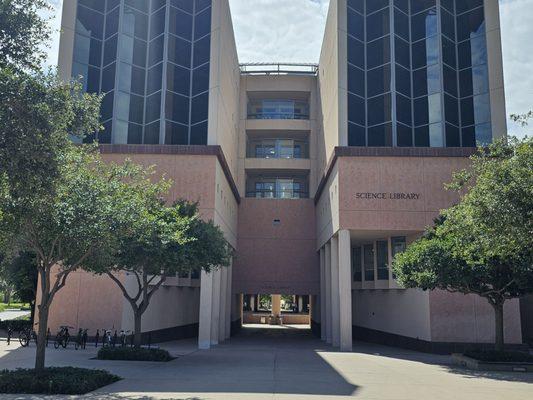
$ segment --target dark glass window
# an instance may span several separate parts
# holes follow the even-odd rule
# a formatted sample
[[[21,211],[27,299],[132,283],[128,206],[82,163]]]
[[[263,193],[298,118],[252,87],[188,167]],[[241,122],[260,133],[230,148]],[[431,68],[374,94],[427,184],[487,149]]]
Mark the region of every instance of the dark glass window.
[[[113,62],[115,62],[117,55],[117,53],[118,35],[116,35],[111,38],[107,39],[104,44],[104,60],[103,65],[105,66]]]
[[[107,14],[105,24],[105,38],[108,38],[117,33],[118,33],[119,21],[119,8],[115,8],[115,9]]]
[[[124,14],[122,26],[122,32],[126,34],[140,38],[145,40],[147,39],[148,19],[147,15],[125,5],[124,10]]]
[[[437,34],[438,29],[437,14],[436,9],[431,9],[415,15],[411,19],[411,33],[412,41],[416,41],[424,38],[432,36]]]
[[[419,127],[415,128],[415,146],[418,147],[429,147],[430,143],[429,138],[429,127],[427,126],[421,126],[423,127]]]
[[[452,14],[448,13],[445,9],[441,9],[441,17],[442,33],[450,39],[455,41],[455,19]]]
[[[208,123],[207,121],[191,126],[190,139],[190,144],[193,145],[205,145],[207,144],[208,132]]]
[[[447,123],[445,128],[446,132],[446,146],[449,147],[459,147],[461,146],[460,141],[460,133],[459,129],[455,126],[448,124]]]
[[[209,84],[210,64],[204,64],[202,67],[196,68],[193,72],[193,78],[192,95],[194,96],[197,94],[207,91],[209,88]]]
[[[102,41],[77,34],[75,36],[73,60],[85,64],[89,64],[95,66],[100,66],[101,62]]]
[[[366,145],[365,134],[365,128],[363,127],[349,122],[348,125],[348,145],[351,146],[364,146]]]
[[[210,33],[211,29],[211,8],[210,8],[203,11],[195,16],[195,40],[196,40]]]
[[[479,36],[471,39],[471,40],[460,43],[458,47],[459,65],[459,69],[467,68],[478,65],[487,63],[487,52],[485,38],[484,36]]]
[[[380,241],[382,240],[376,242],[377,252],[377,280],[388,280],[389,276],[388,265],[388,241]]]
[[[209,98],[208,93],[204,93],[193,98],[191,104],[191,124],[204,121],[208,119],[208,112]]]
[[[348,94],[348,113],[349,121],[356,123],[360,125],[365,125],[365,102],[362,98],[352,94]]]
[[[407,14],[409,13],[409,0],[394,0],[394,5]]]
[[[114,89],[115,85],[116,66],[115,62],[104,69],[102,75],[102,80],[101,91],[104,93],[108,92]]]
[[[143,123],[144,97],[126,93],[118,92],[117,102],[116,107],[117,107],[116,114],[117,117],[126,121],[129,121],[141,124]]]
[[[472,9],[483,5],[483,0],[459,0],[461,1],[456,1],[456,10],[457,14],[460,14],[467,11]]]
[[[484,93],[488,91],[488,71],[486,65],[481,65],[470,69],[466,69],[460,72],[461,93],[461,97],[469,96],[473,94],[479,94]]]
[[[211,5],[211,0],[195,0],[195,12],[197,13],[201,11],[205,8]]]
[[[475,127],[473,126],[469,126],[471,127],[464,128],[461,130],[462,138],[462,146],[465,147],[476,147],[475,131]]]
[[[150,34],[149,38],[152,39],[158,36],[164,32],[165,28],[165,24],[166,8],[163,8],[151,15],[150,22]]]
[[[484,9],[481,7],[461,15],[457,19],[457,40],[460,42],[467,39],[483,34],[485,30]]]
[[[355,10],[356,10],[361,13],[364,13],[364,0],[347,0],[347,5]]]
[[[389,5],[389,0],[366,0],[366,11],[367,15],[373,12],[381,9]]]
[[[353,281],[357,282],[361,282],[362,280],[362,253],[361,248],[362,247],[358,246],[352,248],[352,269]]]
[[[395,33],[404,39],[404,40],[408,41],[410,40],[409,25],[409,17],[401,11],[394,9],[394,27]]]
[[[105,121],[106,120],[111,118],[113,114],[114,92],[111,92],[106,94],[103,98],[100,111],[101,113],[101,119]]]
[[[162,86],[162,76],[163,62],[149,69],[147,76],[147,96],[157,91],[161,90]],[[171,69],[169,66],[169,71]]]
[[[415,14],[419,12],[427,9],[431,7],[435,6],[435,0],[411,0],[411,14]]]
[[[189,42],[169,34],[168,51],[168,60],[174,63],[185,67],[190,68],[191,60],[191,45]]]
[[[160,118],[161,102],[161,91],[150,96],[146,100],[146,117],[145,119],[146,123],[149,123]]]
[[[444,97],[445,112],[446,122],[452,123],[453,124],[457,126],[459,125],[458,103],[457,99],[451,96],[446,94]]]
[[[170,0],[170,4],[174,6],[190,13],[194,12],[193,11],[193,1],[189,0]]]
[[[170,8],[170,25],[169,29],[170,33],[171,33],[184,38],[188,40],[192,40],[192,16],[180,10],[174,8]]]
[[[388,36],[368,43],[367,48],[367,68],[370,69],[390,62],[390,37]]]
[[[125,0],[125,4],[129,5],[133,7],[146,13],[148,12],[148,2],[145,0]]]
[[[199,40],[194,43],[194,67],[199,66],[209,61],[210,57],[210,36],[207,36]]]
[[[363,43],[349,36],[348,37],[348,51],[347,49],[348,57],[348,62],[361,68],[365,68],[365,54],[364,47]]]
[[[168,63],[167,68],[167,85],[168,89],[174,92],[188,96],[190,89],[190,70],[185,68]]]
[[[455,70],[446,66],[443,66],[444,82],[444,91],[455,96],[459,95],[458,94],[457,87],[457,74]]]
[[[129,123],[128,126],[128,144],[142,144],[142,125],[135,124],[133,123]]]
[[[98,68],[74,62],[72,66],[72,77],[76,79],[81,76],[81,83],[82,81],[84,91],[91,93],[99,93],[100,75],[100,69]]]
[[[363,258],[365,281],[374,281],[374,249],[372,244],[368,244],[363,246]]]
[[[413,145],[412,132],[412,128],[401,124],[397,124],[397,145],[400,147],[410,147]]]
[[[427,68],[423,68],[413,72],[413,83],[414,97],[417,97],[429,94],[440,92],[441,88],[440,83],[440,65],[434,65]]]
[[[390,64],[370,70],[367,73],[367,96],[370,97],[391,91],[391,77]]]
[[[443,37],[442,38],[443,58],[443,62],[449,66],[455,68],[456,68],[457,61],[456,56],[456,48],[455,43]]]
[[[401,93],[409,97],[411,96],[411,75],[409,71],[398,65],[397,64],[395,69],[396,79],[396,90]]]
[[[83,5],[97,11],[104,12],[104,9],[105,1],[101,0],[79,0],[77,4]]]
[[[427,97],[422,97],[414,100],[413,106],[414,108],[414,122],[415,126],[424,125],[429,122],[429,118],[428,99]]]
[[[157,10],[166,4],[166,0],[150,0],[151,4],[150,7],[150,11],[153,12]],[[171,6],[176,1],[172,0],[170,2]],[[186,1],[188,0],[184,0]]]
[[[106,11],[112,10],[113,9],[119,5],[120,1],[121,0],[107,0]],[[96,1],[100,1],[102,0],[98,0]]]
[[[159,144],[159,139],[160,121],[156,121],[153,123],[145,126],[144,137],[144,143],[147,144]]]
[[[385,35],[390,33],[390,22],[389,7],[368,16],[366,26],[366,33],[367,35],[366,40],[369,41],[379,38]]]
[[[150,42],[149,46],[148,67],[158,63],[162,61],[163,57],[164,43],[164,37],[163,35]],[[172,35],[169,38],[169,59],[171,59],[170,56],[171,56],[170,45],[172,41]]]
[[[411,64],[410,61],[410,47],[408,43],[397,37],[395,37],[395,49],[396,61],[401,65],[408,69],[409,69]]]
[[[434,36],[421,41],[417,42],[412,45],[412,58],[413,68],[416,69],[424,66],[433,64],[439,62],[439,44],[438,37]]]
[[[123,35],[121,38],[120,43],[121,50],[120,51],[120,59],[129,63],[144,67],[146,63],[146,42],[142,40]]]
[[[362,41],[364,41],[364,17],[356,12],[348,8],[347,15],[348,33],[353,36]]]
[[[380,125],[368,128],[368,146],[374,146],[378,147],[387,146],[387,147],[392,146],[392,127],[390,123]]]
[[[166,99],[166,118],[179,123],[185,124],[189,124],[189,98],[184,96],[167,92]]]
[[[91,36],[102,40],[103,25],[104,21],[104,16],[101,14],[88,8],[82,7],[84,6],[79,6],[77,10],[76,30],[77,32],[87,36]]]
[[[455,12],[455,8],[454,6],[455,0],[441,0],[441,6],[443,7],[451,13],[454,14]]]
[[[111,142],[112,122],[113,121],[107,121],[102,124],[104,129],[97,134],[98,139],[99,143],[106,144],[112,143]]]
[[[491,124],[487,123],[485,124],[477,125],[475,128],[476,144],[479,145],[487,145],[491,143],[492,141],[492,131]]]
[[[124,91],[142,95],[144,94],[145,78],[145,70],[125,63],[120,63],[119,70],[119,89]]]
[[[398,121],[411,126],[412,121],[411,108],[411,101],[410,99],[399,94],[396,94],[396,116]]]
[[[365,96],[365,76],[364,71],[358,68],[348,64],[348,91],[356,94],[360,96]]]
[[[170,145],[188,145],[188,126],[168,121],[167,120],[166,125],[165,140],[165,144]]]
[[[390,94],[378,96],[368,100],[368,126],[374,125],[389,121],[391,120],[391,98]]]
[[[474,108],[475,124],[480,124],[490,122],[490,105],[489,94],[487,93],[482,95],[474,96],[473,100],[474,104]]]

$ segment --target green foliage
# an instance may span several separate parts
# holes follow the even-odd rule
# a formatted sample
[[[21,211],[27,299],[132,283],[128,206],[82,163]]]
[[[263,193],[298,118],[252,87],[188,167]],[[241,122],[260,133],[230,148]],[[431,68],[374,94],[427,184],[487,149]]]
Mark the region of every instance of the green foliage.
[[[0,0],[0,68],[10,67],[16,69],[37,69],[47,55],[42,47],[50,40],[51,32],[46,20],[40,16],[42,13],[52,9],[46,0]]]
[[[149,361],[166,362],[174,359],[167,350],[162,349],[148,348],[115,347],[114,347],[103,347],[98,350],[97,358],[101,360],[116,360],[139,361]]]
[[[6,282],[13,287],[18,300],[27,303],[33,303],[36,297],[36,291],[38,276],[37,271],[37,259],[34,253],[28,252],[21,252],[17,257],[6,262],[1,271],[1,275]]]
[[[84,394],[118,381],[122,378],[111,374],[106,371],[71,367],[50,367],[43,370],[40,374],[36,374],[33,369],[19,369],[12,371],[4,370],[0,372],[0,393],[23,394],[54,394],[77,395]]]
[[[22,319],[14,319],[12,320],[8,320],[0,321],[0,329],[5,330],[9,328],[16,332],[32,327],[33,325],[31,321]]]
[[[466,356],[480,361],[489,362],[529,363],[533,363],[533,356],[527,353],[521,352],[509,352],[487,351],[468,351],[463,354]]]

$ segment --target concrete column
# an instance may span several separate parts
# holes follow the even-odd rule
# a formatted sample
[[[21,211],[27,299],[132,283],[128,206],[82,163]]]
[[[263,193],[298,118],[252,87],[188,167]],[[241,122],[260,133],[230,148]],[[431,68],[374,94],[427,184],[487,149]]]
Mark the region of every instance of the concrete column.
[[[340,351],[352,351],[352,295],[351,284],[352,280],[351,271],[351,249],[350,232],[347,230],[340,230],[338,238],[339,266],[339,284],[340,306]]]
[[[326,280],[326,310],[325,314],[326,318],[326,342],[332,344],[332,320],[331,311],[332,311],[331,294],[331,249],[329,241],[325,246],[325,274]]]
[[[272,297],[272,315],[276,317],[282,316],[281,315],[281,295],[277,294],[273,294]]]
[[[220,292],[221,274],[221,270],[219,269],[213,272],[213,285],[212,306],[211,313],[212,311],[211,334],[211,345],[218,345],[218,338],[220,319]]]
[[[199,325],[198,346],[199,349],[209,349],[211,342],[211,333],[212,311],[213,280],[213,273],[207,273],[204,271],[201,272],[200,293]]]
[[[298,312],[301,313],[303,312],[303,298],[302,296],[298,296]]]
[[[319,251],[320,263],[320,294],[319,298],[320,306],[320,313],[321,335],[321,340],[326,341],[326,305],[325,272],[325,250],[323,246]]]
[[[339,285],[339,265],[338,238],[334,236],[330,240],[331,246],[331,297],[332,333],[332,344],[335,348],[340,346],[340,308]]]
[[[250,308],[251,312],[254,312],[255,310],[255,295],[250,295]]]
[[[232,295],[232,259],[227,271],[227,278],[226,301],[226,318],[225,335],[225,339],[229,339],[231,335],[231,326],[232,320],[231,309],[233,296]]]
[[[220,292],[219,313],[220,317],[219,319],[219,323],[218,338],[219,342],[223,342],[225,340],[226,324],[227,319],[226,310],[227,281],[227,277],[228,267],[222,267],[220,271]]]

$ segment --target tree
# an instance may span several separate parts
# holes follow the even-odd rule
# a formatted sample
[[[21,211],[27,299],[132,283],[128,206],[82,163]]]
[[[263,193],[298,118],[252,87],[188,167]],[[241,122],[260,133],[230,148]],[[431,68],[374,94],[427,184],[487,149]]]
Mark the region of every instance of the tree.
[[[38,277],[37,272],[37,259],[34,253],[25,251],[20,253],[16,257],[5,262],[2,269],[2,274],[4,281],[13,288],[17,297],[21,302],[30,304],[31,314],[30,320],[33,322],[34,316],[34,310]]]
[[[50,40],[51,32],[46,20],[39,15],[48,10],[52,9],[46,0],[0,0],[0,68],[2,69],[7,67],[20,70],[25,69],[37,70],[46,56],[42,46]]]
[[[466,294],[476,294],[485,298],[494,309],[495,317],[495,346],[497,351],[504,351],[504,339],[503,308],[506,300],[520,297],[533,292],[533,142],[529,137],[520,141],[512,139],[510,145],[500,140],[486,149],[480,149],[479,153],[471,158],[471,167],[455,174],[449,188],[464,193],[460,202],[442,213],[443,217],[438,224],[394,259],[393,266],[400,283],[406,287],[418,287],[424,289],[439,289]]]
[[[109,247],[114,238],[114,217],[127,208],[128,199],[122,196],[124,186],[131,168],[127,165],[123,166],[109,165],[103,162],[96,147],[72,146],[69,152],[63,153],[59,165],[59,175],[55,182],[54,194],[39,199],[25,198],[31,204],[27,206],[20,206],[21,198],[13,197],[7,189],[0,192],[0,208],[2,215],[0,222],[0,233],[4,239],[4,251],[13,257],[24,251],[30,251],[36,255],[39,280],[39,298],[37,302],[38,320],[38,338],[35,368],[39,373],[44,369],[45,345],[49,310],[55,296],[66,284],[68,276],[90,260],[92,264],[109,265]]]
[[[112,262],[104,271],[117,285],[131,306],[134,316],[134,346],[139,347],[142,342],[142,315],[147,309],[152,298],[169,276],[203,270],[208,271],[224,266],[228,266],[231,254],[229,246],[224,237],[222,231],[211,222],[205,222],[198,217],[197,204],[179,201],[169,208],[158,197],[137,191],[133,197],[139,198],[133,219],[131,212],[120,225],[124,227],[116,232],[119,239],[115,242],[116,248]],[[135,279],[136,285],[135,289],[128,289],[120,274],[132,275]],[[94,272],[101,273],[103,272],[88,266]]]

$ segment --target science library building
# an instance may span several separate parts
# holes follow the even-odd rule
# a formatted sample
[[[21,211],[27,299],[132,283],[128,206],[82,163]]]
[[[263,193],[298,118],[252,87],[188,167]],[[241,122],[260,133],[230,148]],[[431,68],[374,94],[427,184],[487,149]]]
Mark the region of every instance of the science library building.
[[[169,201],[181,198],[198,201],[202,217],[219,225],[235,251],[231,266],[214,272],[171,277],[156,294],[143,318],[143,336],[153,342],[196,337],[201,350],[219,344],[247,324],[291,324],[305,325],[326,342],[350,352],[354,338],[430,351],[448,351],[459,345],[494,342],[494,312],[485,299],[476,296],[401,288],[390,268],[390,261],[432,224],[439,211],[456,203],[458,195],[443,188],[454,172],[467,166],[477,144],[485,144],[507,134],[498,0],[331,0],[319,64],[239,64],[228,0],[73,0],[63,2],[59,69],[63,79],[82,76],[86,91],[105,94],[101,109],[103,130],[97,136],[105,160],[120,161],[127,158],[144,165],[153,165],[174,182]],[[95,329],[133,329],[133,314],[117,285],[107,277],[74,272],[51,306],[50,323],[52,331],[60,325]],[[505,341],[518,345],[532,330],[523,316],[529,306],[513,299],[505,304]],[[122,282],[135,285],[133,276],[121,275]]]

